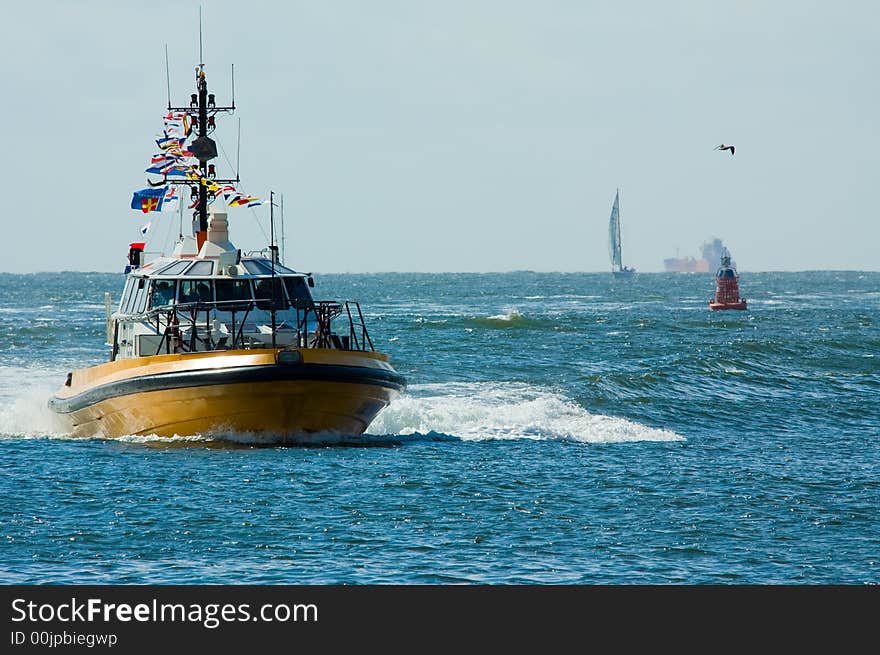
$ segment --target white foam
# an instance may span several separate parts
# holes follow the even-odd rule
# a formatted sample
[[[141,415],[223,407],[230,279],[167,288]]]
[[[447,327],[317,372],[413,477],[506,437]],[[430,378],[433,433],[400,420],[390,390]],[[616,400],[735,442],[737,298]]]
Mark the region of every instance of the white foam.
[[[518,321],[522,321],[525,317],[515,308],[514,308],[501,314],[490,316],[486,319],[488,320],[507,321],[505,322]]]
[[[440,433],[456,436],[466,440],[499,439],[555,439],[594,443],[648,441],[683,441],[683,437],[671,431],[653,428],[623,418],[592,414],[556,391],[520,383],[500,382],[496,383],[456,383],[413,385],[406,394],[381,412],[369,427],[369,434],[394,434],[398,435]]]
[[[371,435],[361,435],[357,436],[333,432],[282,435],[271,433],[237,432],[226,430],[220,430],[205,434],[162,436],[153,434],[147,435],[127,435],[114,438],[113,440],[127,443],[142,444],[182,445],[191,444],[208,444],[221,447],[225,445],[265,446],[292,445],[321,446],[352,445],[381,445],[386,442]]]
[[[194,435],[174,435],[170,437],[165,437],[153,434],[149,435],[126,435],[114,438],[114,440],[129,443],[150,443],[157,442],[166,443],[164,442],[176,443],[205,442],[212,441],[212,438],[203,436],[198,434]],[[97,438],[104,438],[102,437],[94,437]]]
[[[47,401],[67,374],[63,371],[3,366],[0,369],[0,437],[57,437],[66,435],[65,428],[57,416],[48,408]]]

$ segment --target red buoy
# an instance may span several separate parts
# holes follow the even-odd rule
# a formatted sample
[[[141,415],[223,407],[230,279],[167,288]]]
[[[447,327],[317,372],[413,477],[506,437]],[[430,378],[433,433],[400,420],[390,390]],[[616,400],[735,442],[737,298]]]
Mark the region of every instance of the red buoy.
[[[721,260],[721,265],[717,271],[715,278],[716,286],[715,297],[709,301],[709,310],[747,310],[746,300],[739,295],[738,276],[736,269],[731,263],[730,253],[725,248]]]

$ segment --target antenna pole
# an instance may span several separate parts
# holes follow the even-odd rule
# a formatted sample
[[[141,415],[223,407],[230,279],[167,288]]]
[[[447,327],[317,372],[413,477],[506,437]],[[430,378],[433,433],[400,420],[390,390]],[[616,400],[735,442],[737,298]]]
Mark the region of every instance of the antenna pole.
[[[199,58],[200,66],[204,65],[203,51],[202,42],[202,9],[200,5],[199,10]]]
[[[280,197],[281,227],[281,259],[282,263],[286,261],[285,239],[284,216],[284,197],[282,192]]]
[[[169,112],[171,109],[170,86],[170,72],[169,67],[168,46],[166,42],[165,46],[166,74],[167,96],[168,102],[168,106]]]
[[[231,91],[232,95],[232,99],[231,106],[234,111],[235,106],[234,85],[234,64],[232,64],[231,67],[231,79],[232,87]]]
[[[238,142],[237,149],[236,172],[236,181],[239,181],[240,167],[240,160],[241,130],[241,120],[239,117],[238,124]]]
[[[271,279],[272,291],[271,311],[272,329],[272,344],[273,350],[276,346],[276,298],[277,290],[276,285],[275,268],[276,252],[274,226],[274,191],[270,191],[270,253],[272,277]]]
[[[270,191],[270,250],[272,262],[272,274],[275,274],[276,247],[275,242],[274,219],[274,209],[275,205],[274,198],[274,191]]]

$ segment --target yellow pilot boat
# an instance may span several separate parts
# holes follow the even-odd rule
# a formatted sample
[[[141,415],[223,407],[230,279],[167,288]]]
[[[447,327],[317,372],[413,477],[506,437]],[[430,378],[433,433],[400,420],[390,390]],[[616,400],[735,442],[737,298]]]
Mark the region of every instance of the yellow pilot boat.
[[[274,241],[274,215],[269,247],[247,255],[230,243],[225,206],[248,206],[262,202],[235,189],[238,178],[221,181],[208,161],[216,157],[216,145],[210,137],[215,127],[215,115],[235,107],[217,107],[208,89],[203,64],[196,68],[197,91],[188,107],[167,107],[165,138],[158,141],[160,165],[146,170],[163,174],[162,180],[135,194],[131,207],[154,212],[179,188],[189,188],[194,207],[193,236],[181,236],[170,254],[145,261],[144,243],[130,244],[125,285],[118,305],[113,312],[108,297],[107,336],[111,361],[70,372],[60,389],[49,399],[49,407],[67,423],[73,436],[159,435],[248,435],[264,442],[307,442],[325,434],[361,435],[380,411],[405,390],[407,381],[390,365],[388,356],[375,350],[358,303],[313,300],[314,277],[283,265]]]

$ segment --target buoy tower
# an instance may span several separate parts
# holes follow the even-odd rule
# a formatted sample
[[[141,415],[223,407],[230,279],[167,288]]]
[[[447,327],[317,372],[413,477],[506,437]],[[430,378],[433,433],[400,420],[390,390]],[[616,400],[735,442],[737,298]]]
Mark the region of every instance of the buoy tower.
[[[721,264],[716,273],[715,278],[716,289],[714,298],[708,302],[710,310],[743,310],[747,309],[746,299],[740,297],[737,271],[731,263],[731,257],[729,252],[725,247],[721,259]]]

